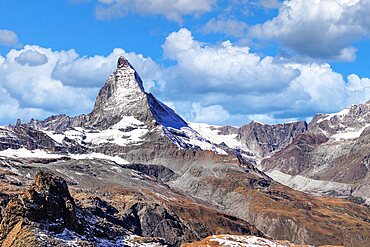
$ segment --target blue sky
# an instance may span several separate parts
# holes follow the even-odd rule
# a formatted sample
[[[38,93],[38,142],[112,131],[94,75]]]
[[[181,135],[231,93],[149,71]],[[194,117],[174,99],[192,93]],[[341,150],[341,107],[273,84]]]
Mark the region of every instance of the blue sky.
[[[0,2],[0,124],[12,123],[19,117],[26,121],[32,118],[44,118],[51,114],[65,113],[73,115],[90,112],[97,93],[108,75],[114,70],[117,57],[122,54],[128,57],[141,75],[147,90],[172,107],[187,120],[217,124],[241,125],[252,120],[273,123],[309,118],[318,112],[327,113],[338,111],[349,104],[363,103],[370,99],[370,21],[368,17],[370,3],[365,0],[292,0],[288,1],[268,0],[198,0],[196,5],[192,0],[137,0],[61,0],[53,1],[5,0]]]

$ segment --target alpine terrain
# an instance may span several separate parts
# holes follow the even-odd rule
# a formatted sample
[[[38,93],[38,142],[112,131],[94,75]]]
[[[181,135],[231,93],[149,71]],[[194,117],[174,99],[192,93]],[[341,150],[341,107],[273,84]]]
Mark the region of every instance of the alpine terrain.
[[[315,116],[309,124],[304,121],[273,125],[252,122],[241,127],[217,126],[186,122],[170,108],[145,91],[139,75],[125,57],[119,57],[115,71],[109,77],[100,91],[91,113],[73,117],[65,115],[52,116],[44,120],[33,120],[0,127],[0,243],[4,246],[303,246],[370,246],[370,101],[361,105],[354,105],[336,114]]]

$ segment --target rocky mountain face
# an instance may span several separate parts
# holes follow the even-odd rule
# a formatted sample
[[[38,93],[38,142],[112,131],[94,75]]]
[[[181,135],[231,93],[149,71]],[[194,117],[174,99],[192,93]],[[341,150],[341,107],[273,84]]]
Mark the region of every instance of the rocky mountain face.
[[[28,246],[47,246],[52,240],[62,246],[179,246],[184,243],[194,242],[215,234],[251,235],[269,240],[271,238],[290,241],[298,244],[364,246],[370,241],[370,208],[352,201],[329,197],[316,197],[292,189],[277,182],[256,167],[262,158],[262,167],[269,167],[266,162],[296,143],[307,149],[293,151],[299,154],[309,152],[326,143],[331,137],[311,131],[305,122],[276,125],[265,125],[254,122],[241,128],[213,126],[187,123],[173,111],[144,90],[141,79],[127,60],[122,57],[118,60],[117,69],[109,78],[99,93],[93,111],[89,114],[73,117],[63,115],[51,117],[42,121],[33,121],[0,128],[0,206],[5,230],[1,241],[4,246],[20,246],[14,239],[23,239],[23,233],[36,243]],[[45,215],[45,208],[50,208],[59,205],[63,212],[55,212],[59,216]],[[299,173],[310,166],[310,162],[295,171]],[[366,149],[366,142],[362,139],[363,147],[359,151]],[[71,215],[68,219],[64,217],[64,213]],[[70,189],[67,193],[65,182]],[[41,215],[37,218],[29,215]],[[36,182],[31,181],[36,175]]]
[[[214,143],[218,144],[218,146],[230,154],[234,154],[245,160],[256,164],[261,160],[276,151],[280,150],[292,142],[295,137],[307,131],[308,127],[307,123],[303,121],[273,125],[264,124],[253,121],[252,122],[239,128],[228,126],[216,126],[201,124],[191,123],[190,126]]]
[[[318,194],[333,194],[343,196],[359,197],[370,202],[369,158],[370,152],[370,101],[364,104],[354,105],[338,113],[326,115],[322,114],[315,116],[309,125],[308,131],[298,137],[290,144],[270,157],[262,161],[261,168],[274,178],[283,183],[302,190]]]

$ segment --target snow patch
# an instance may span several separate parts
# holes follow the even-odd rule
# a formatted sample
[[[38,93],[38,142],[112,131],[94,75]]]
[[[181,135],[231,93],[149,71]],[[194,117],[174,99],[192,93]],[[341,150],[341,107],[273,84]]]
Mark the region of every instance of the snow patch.
[[[49,131],[43,131],[50,137],[57,142],[61,144],[67,138],[78,142],[83,145],[87,143],[96,144],[113,143],[121,146],[125,146],[139,143],[143,141],[143,137],[149,132],[147,128],[143,123],[132,116],[123,116],[121,120],[117,123],[109,128],[105,130],[96,130],[86,129],[79,127],[69,129],[62,133],[55,132]]]
[[[336,140],[342,140],[355,139],[359,137],[361,137],[360,136],[364,130],[366,128],[370,126],[370,124],[368,124],[363,127],[359,129],[348,129],[344,132],[341,132],[333,135],[332,138],[334,138]]]
[[[329,120],[333,117],[337,116],[341,118],[348,114],[350,111],[349,107],[342,110],[342,111],[335,113],[330,114],[326,114],[324,115],[325,117],[317,121],[317,123],[319,123],[324,121]]]
[[[111,156],[100,153],[91,153],[87,154],[71,154],[67,156],[70,157],[73,159],[79,160],[88,159],[103,159],[113,161],[116,163],[121,164],[129,164],[129,162],[117,156]]]
[[[59,159],[63,157],[68,157],[72,159],[78,160],[89,159],[103,159],[113,161],[119,164],[129,164],[129,162],[117,156],[111,156],[100,153],[77,154],[59,154],[49,153],[44,150],[39,149],[31,150],[30,150],[23,148],[19,149],[9,149],[1,151],[0,152],[0,157],[15,158],[37,158],[44,159],[42,158],[49,159]]]
[[[342,195],[351,195],[351,186],[347,184],[329,181],[317,180],[305,177],[300,175],[294,176],[289,175],[277,170],[266,172],[266,174],[276,181],[282,184],[292,188],[300,191],[307,192],[318,195],[320,195],[326,192],[335,191]]]
[[[283,243],[278,241],[274,241],[254,236],[247,236],[227,235],[220,235],[216,236],[212,236],[209,241],[210,242],[217,242],[220,246],[231,247],[246,247],[244,246],[253,247],[285,247],[292,246],[290,243],[284,244]]]
[[[205,138],[209,140],[211,142],[217,144],[225,143],[228,147],[233,148],[235,149],[240,148],[242,149],[243,145],[237,140],[237,134],[225,135],[219,134],[219,130],[222,126],[211,125],[200,123],[189,123],[189,126],[196,131]]]
[[[19,149],[8,149],[1,151],[0,152],[0,156],[6,157],[17,158],[60,158],[66,155],[49,153],[44,150],[37,149],[33,150],[29,150],[25,148],[21,148]]]
[[[167,137],[180,148],[191,149],[208,150],[223,155],[227,155],[227,153],[223,150],[214,145],[213,143],[203,137],[197,132],[193,129],[189,127],[184,127],[180,129],[180,130],[168,127],[163,127],[164,132]]]

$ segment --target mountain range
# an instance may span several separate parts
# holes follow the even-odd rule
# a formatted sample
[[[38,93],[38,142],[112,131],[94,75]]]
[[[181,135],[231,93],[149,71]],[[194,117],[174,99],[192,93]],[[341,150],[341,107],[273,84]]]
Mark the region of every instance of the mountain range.
[[[153,95],[145,91],[139,75],[126,58],[119,57],[116,71],[111,74],[98,94],[92,113],[72,117],[65,115],[52,116],[44,120],[35,120],[25,123],[19,120],[16,124],[0,127],[0,208],[1,212],[0,239],[1,246],[182,246],[249,246],[269,246],[326,245],[367,246],[370,241],[370,102],[351,106],[338,113],[316,115],[309,124],[303,121],[272,125],[252,122],[241,127],[211,125],[187,122]]]

